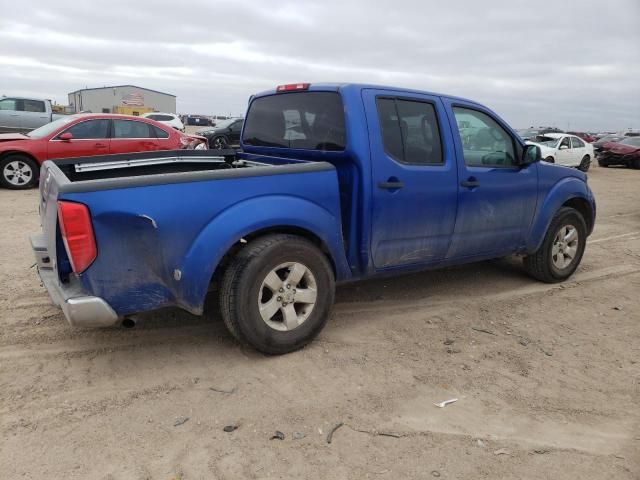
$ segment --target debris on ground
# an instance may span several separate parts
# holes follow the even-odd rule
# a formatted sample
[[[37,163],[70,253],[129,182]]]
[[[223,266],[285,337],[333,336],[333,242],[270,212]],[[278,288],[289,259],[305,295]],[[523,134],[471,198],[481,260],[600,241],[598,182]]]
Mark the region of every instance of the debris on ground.
[[[447,338],[446,340],[445,338],[444,345],[452,345],[455,341],[455,340]]]
[[[302,432],[294,432],[292,436],[293,439],[296,440],[302,439],[305,438],[306,435]]]
[[[176,427],[182,425],[187,422],[190,418],[190,417],[183,416],[181,417],[177,417],[175,422],[174,423],[174,427]]]
[[[486,329],[475,327],[471,327],[471,329],[479,332],[489,334],[495,336],[497,336],[498,335],[494,332]]]
[[[439,471],[435,470],[434,470],[430,472],[433,477],[440,477],[441,475]]]
[[[549,450],[547,449],[536,449],[535,448],[534,453],[539,454],[544,454],[549,453]]]
[[[476,445],[479,447],[484,448],[485,446],[485,444],[483,440],[479,439],[476,440]]]
[[[238,429],[238,426],[234,424],[230,425],[228,425],[223,428],[224,431],[229,433],[234,431]]]
[[[449,348],[445,351],[450,354],[454,354],[461,353],[461,350],[456,348]]]
[[[530,342],[530,340],[526,338],[522,337],[520,337],[518,341],[518,343],[524,346],[528,346],[528,345]]]
[[[458,400],[457,398],[453,398],[453,399],[446,400],[438,403],[434,403],[434,405],[440,408],[443,408],[450,404],[457,402]]]
[[[234,394],[237,388],[235,386],[230,389],[222,389],[214,387],[209,387],[209,390],[221,393],[228,394]]]
[[[510,452],[506,449],[503,448],[501,449],[496,450],[492,453],[495,455],[510,455]]]
[[[340,422],[337,424],[328,432],[326,440],[328,444],[331,444],[333,435],[338,429],[344,425],[344,423],[342,422]]]
[[[612,308],[615,310],[620,311],[622,310],[622,307],[620,306],[616,306]]]
[[[276,440],[284,440],[285,438],[285,437],[284,433],[280,431],[276,431],[272,437],[271,436],[270,440],[278,439]]]

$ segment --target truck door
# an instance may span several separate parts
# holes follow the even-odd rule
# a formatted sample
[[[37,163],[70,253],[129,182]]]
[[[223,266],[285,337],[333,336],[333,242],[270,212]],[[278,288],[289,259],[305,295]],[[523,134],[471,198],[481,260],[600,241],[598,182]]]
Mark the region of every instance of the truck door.
[[[21,131],[21,114],[20,110],[22,106],[22,100],[11,98],[2,98],[0,101],[0,133],[12,133]]]
[[[372,169],[371,249],[373,263],[377,270],[412,264],[436,263],[445,257],[454,228],[457,202],[457,174],[451,136],[442,102],[438,97],[385,90],[367,89],[362,92],[369,131]]]
[[[454,134],[459,176],[457,221],[447,258],[459,258],[477,256],[507,255],[515,252],[525,244],[525,236],[531,223],[536,206],[537,192],[537,163],[522,168],[518,164],[518,157],[522,155],[522,147],[512,134],[493,113],[478,106],[451,99],[442,99],[449,109],[449,117]]]
[[[24,110],[21,115],[22,117],[22,129],[25,131],[33,130],[50,122],[52,117],[51,114],[46,111],[45,101],[39,100],[23,99],[24,106]]]

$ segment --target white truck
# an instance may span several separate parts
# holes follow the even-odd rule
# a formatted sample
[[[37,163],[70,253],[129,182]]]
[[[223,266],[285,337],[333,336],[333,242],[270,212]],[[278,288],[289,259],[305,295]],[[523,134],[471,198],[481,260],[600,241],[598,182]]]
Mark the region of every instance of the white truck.
[[[61,117],[61,115],[52,112],[51,100],[19,97],[6,97],[0,97],[0,133],[15,133],[28,132],[48,123]]]

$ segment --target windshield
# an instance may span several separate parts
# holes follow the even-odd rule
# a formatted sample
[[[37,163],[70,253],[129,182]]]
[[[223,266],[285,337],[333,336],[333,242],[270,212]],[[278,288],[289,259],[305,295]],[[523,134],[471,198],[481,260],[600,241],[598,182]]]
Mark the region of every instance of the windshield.
[[[628,137],[618,143],[628,145],[635,146],[639,146],[640,148],[640,137]]]
[[[243,139],[244,145],[328,151],[341,151],[345,149],[346,138],[344,109],[340,95],[335,92],[297,92],[271,95],[258,98],[252,102],[245,121]]]
[[[225,120],[216,120],[215,123],[214,129],[226,128],[227,127],[237,120],[235,119],[229,119]]]
[[[521,138],[526,139],[534,137],[538,135],[539,134],[539,130],[529,129],[520,129],[516,131]]]
[[[607,135],[599,139],[597,143],[615,142],[619,141],[622,137],[619,135]]]
[[[78,117],[74,115],[70,115],[51,122],[28,133],[26,135],[31,138],[38,139],[43,138],[60,128],[78,118]]]
[[[537,142],[543,145],[551,148],[555,148],[560,140],[561,139],[555,139],[548,137],[543,137],[543,141]]]

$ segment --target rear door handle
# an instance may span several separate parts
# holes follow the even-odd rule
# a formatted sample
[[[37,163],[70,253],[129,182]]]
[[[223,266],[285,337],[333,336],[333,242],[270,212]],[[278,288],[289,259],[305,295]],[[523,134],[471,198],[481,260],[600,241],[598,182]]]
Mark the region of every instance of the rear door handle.
[[[474,178],[472,177],[467,180],[463,181],[462,181],[460,185],[464,187],[470,188],[474,188],[479,186],[480,184],[481,183]]]
[[[378,187],[382,189],[399,189],[404,187],[404,183],[400,181],[385,181],[387,182],[382,182],[378,183]]]
[[[108,146],[108,145],[100,143],[96,143],[95,146],[97,148],[107,148]]]

